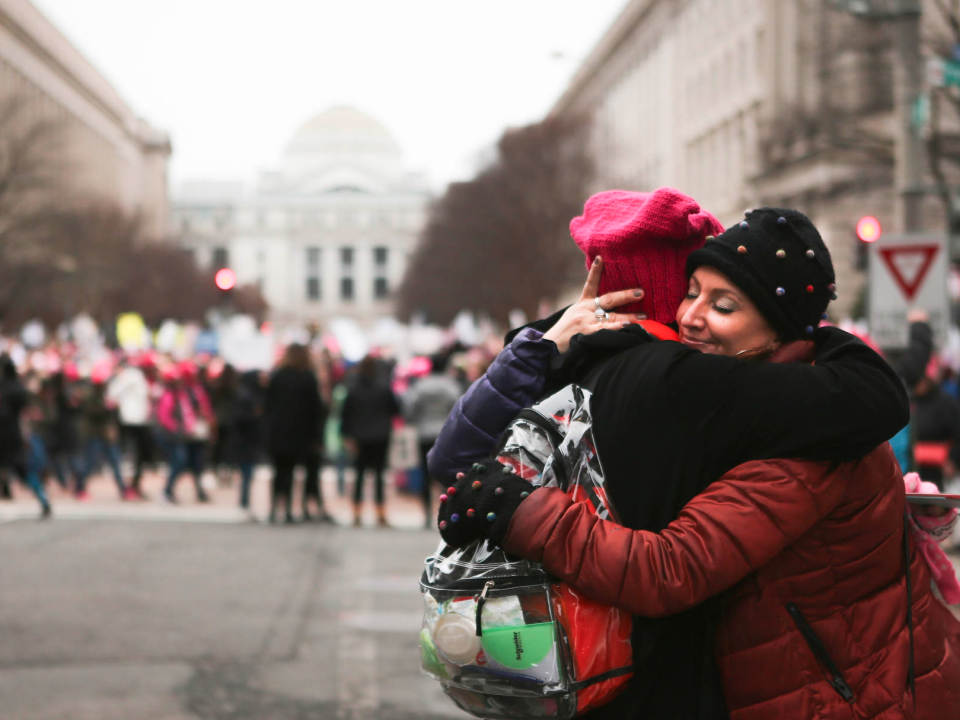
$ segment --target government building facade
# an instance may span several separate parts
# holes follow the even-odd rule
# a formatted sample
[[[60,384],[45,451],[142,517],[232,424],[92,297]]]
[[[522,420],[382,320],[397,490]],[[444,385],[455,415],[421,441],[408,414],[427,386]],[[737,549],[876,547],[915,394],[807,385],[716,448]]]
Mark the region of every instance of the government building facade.
[[[7,114],[12,104],[17,104],[16,121],[22,125],[49,126],[51,143],[55,142],[62,194],[64,202],[107,202],[141,218],[145,235],[153,240],[164,236],[168,218],[167,164],[171,149],[169,137],[138,117],[108,82],[50,22],[27,0],[0,0],[0,105]]]
[[[810,215],[831,251],[838,276],[838,317],[856,309],[863,281],[854,226],[862,215],[875,215],[887,231],[900,229],[894,185],[893,44],[889,24],[863,21],[837,10],[831,0],[631,0],[582,64],[550,114],[589,116],[591,144],[597,171],[595,189],[622,188],[642,191],[670,185],[690,194],[728,225],[740,219],[746,209],[763,205],[794,207]],[[922,212],[929,229],[943,229],[946,210],[932,192]],[[934,32],[939,21],[932,3],[924,2],[924,37]]]
[[[227,266],[236,273],[238,284],[255,284],[269,304],[272,321],[281,325],[324,322],[337,317],[354,319],[361,327],[370,328],[377,319],[394,314],[393,291],[399,284],[421,228],[429,196],[422,179],[403,170],[399,145],[377,120],[352,108],[335,106],[307,121],[287,144],[278,170],[262,174],[254,191],[248,193],[240,184],[188,183],[175,197],[172,210],[172,231],[201,266],[216,270]]]

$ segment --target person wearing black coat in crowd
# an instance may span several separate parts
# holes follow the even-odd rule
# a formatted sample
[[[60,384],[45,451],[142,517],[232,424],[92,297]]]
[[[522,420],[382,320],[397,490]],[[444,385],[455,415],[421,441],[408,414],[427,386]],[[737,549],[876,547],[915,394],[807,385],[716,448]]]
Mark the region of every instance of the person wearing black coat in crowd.
[[[357,373],[350,386],[342,409],[342,432],[345,442],[352,446],[355,462],[356,477],[354,492],[354,526],[360,526],[364,476],[367,469],[373,470],[374,476],[378,526],[386,527],[383,474],[386,464],[393,418],[401,412],[400,403],[385,380],[379,376],[377,359],[368,355],[359,364]]]
[[[72,472],[76,486],[83,472],[79,459],[80,444],[79,429],[79,401],[68,386],[65,374],[61,371],[54,374],[42,384],[40,393],[43,418],[41,422],[41,433],[46,447],[48,463],[55,473],[57,480],[64,489],[68,489],[68,483],[64,465]]]
[[[235,462],[239,467],[241,476],[240,505],[243,509],[249,509],[249,493],[255,465],[260,456],[262,445],[261,425],[264,413],[264,392],[260,371],[249,371],[240,376],[230,411],[224,414],[223,418],[229,429],[229,443],[225,451],[231,462]]]
[[[924,375],[913,389],[913,408],[912,429],[914,442],[915,467],[922,479],[935,483],[942,493],[944,489],[944,483],[955,475],[960,464],[960,403],[945,391],[935,379]]]
[[[285,521],[292,524],[292,488],[294,471],[297,465],[305,465],[309,474],[311,460],[319,450],[323,421],[326,414],[317,379],[312,368],[308,351],[303,345],[295,344],[288,347],[280,367],[272,377],[268,387],[265,406],[264,427],[266,446],[274,467],[274,479],[270,520],[275,521],[280,498],[285,499]],[[322,500],[317,499],[323,516]]]
[[[207,391],[216,421],[217,430],[212,449],[212,465],[222,484],[229,483],[234,465],[239,462],[232,455],[231,450],[236,446],[231,437],[232,427],[231,417],[237,402],[239,376],[233,365],[227,363],[218,377],[208,383]]]
[[[35,494],[41,506],[43,519],[51,515],[51,508],[39,480],[34,473],[28,471],[26,459],[26,448],[21,426],[21,415],[28,402],[28,392],[20,381],[16,368],[9,356],[3,354],[0,358],[0,471],[4,474],[11,472],[18,476]]]

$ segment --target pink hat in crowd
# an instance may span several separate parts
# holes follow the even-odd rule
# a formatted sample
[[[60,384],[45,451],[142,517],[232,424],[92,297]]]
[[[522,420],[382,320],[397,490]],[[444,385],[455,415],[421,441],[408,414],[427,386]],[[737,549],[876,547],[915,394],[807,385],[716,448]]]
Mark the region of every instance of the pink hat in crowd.
[[[66,361],[61,368],[65,379],[69,382],[77,382],[80,378],[80,374],[76,364],[72,361]]]
[[[660,188],[651,193],[644,193],[616,190],[601,192],[588,199],[582,215],[573,219],[570,224],[571,235],[586,256],[587,269],[598,255],[603,258],[604,267],[599,294],[639,287],[646,291],[642,301],[618,308],[619,312],[644,312],[649,319],[665,324],[673,322],[687,288],[686,261],[689,254],[705,244],[707,237],[723,233],[724,227],[713,215],[701,209],[695,200],[672,188]]]
[[[183,361],[178,364],[179,375],[185,382],[190,382],[194,380],[198,377],[198,367],[193,361]]]

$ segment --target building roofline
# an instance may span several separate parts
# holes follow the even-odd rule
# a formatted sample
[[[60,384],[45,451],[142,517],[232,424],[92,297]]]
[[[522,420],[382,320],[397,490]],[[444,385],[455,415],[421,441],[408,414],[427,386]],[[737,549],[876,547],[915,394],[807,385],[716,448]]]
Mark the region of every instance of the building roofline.
[[[607,61],[618,49],[644,17],[661,0],[630,0],[597,43],[575,73],[567,87],[548,113],[548,118],[560,115],[569,110],[575,98],[582,90],[597,74]]]
[[[169,145],[169,138],[161,131],[157,130],[138,117],[113,85],[43,13],[27,0],[0,0],[0,26],[4,27],[80,95],[114,122],[129,136],[146,145],[160,146]]]

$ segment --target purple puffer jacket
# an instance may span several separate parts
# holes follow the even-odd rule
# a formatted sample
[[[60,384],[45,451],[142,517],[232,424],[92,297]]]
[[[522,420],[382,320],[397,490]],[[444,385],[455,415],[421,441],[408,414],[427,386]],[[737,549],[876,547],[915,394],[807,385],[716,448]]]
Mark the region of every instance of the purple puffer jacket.
[[[544,340],[542,333],[532,328],[527,328],[518,334],[497,357],[484,375],[473,384],[454,406],[428,456],[428,468],[432,478],[445,484],[454,480],[457,472],[465,471],[474,463],[489,455],[496,441],[508,423],[524,408],[533,405],[544,392],[546,374],[550,360],[559,353],[553,341]]]

